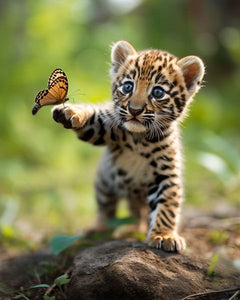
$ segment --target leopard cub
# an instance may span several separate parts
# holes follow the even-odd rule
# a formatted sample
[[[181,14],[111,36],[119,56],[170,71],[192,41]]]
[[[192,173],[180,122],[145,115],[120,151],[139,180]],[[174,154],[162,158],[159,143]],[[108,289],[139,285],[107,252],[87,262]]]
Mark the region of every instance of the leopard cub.
[[[138,225],[142,231],[146,228],[147,221],[149,221],[147,239],[149,245],[168,251],[182,251],[185,247],[185,240],[179,236],[177,230],[183,193],[181,174],[181,150],[179,138],[179,124],[185,115],[191,101],[193,97],[199,89],[204,75],[204,66],[202,60],[195,56],[189,56],[179,59],[170,53],[160,50],[146,50],[137,52],[131,44],[125,41],[119,41],[113,45],[111,55],[112,65],[111,69],[112,85],[112,101],[99,105],[87,104],[56,106],[53,110],[53,119],[63,124],[65,128],[69,128],[75,131],[79,139],[98,146],[105,146],[105,148],[96,177],[95,187],[98,210],[97,220],[95,225],[97,229],[104,229],[108,221],[114,217],[118,200],[123,197],[128,200],[131,215],[139,220]]]

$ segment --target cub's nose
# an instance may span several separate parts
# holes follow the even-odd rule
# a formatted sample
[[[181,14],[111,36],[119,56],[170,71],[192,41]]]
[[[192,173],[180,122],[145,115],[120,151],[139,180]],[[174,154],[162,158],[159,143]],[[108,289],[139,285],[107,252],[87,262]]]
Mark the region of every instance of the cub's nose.
[[[139,115],[144,111],[144,107],[140,108],[132,108],[129,104],[128,108],[130,113],[133,117],[135,117]]]

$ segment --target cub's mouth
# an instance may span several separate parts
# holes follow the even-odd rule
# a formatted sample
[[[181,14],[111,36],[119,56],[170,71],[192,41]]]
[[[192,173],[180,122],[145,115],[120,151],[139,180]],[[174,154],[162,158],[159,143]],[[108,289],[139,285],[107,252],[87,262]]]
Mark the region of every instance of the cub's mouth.
[[[139,133],[141,132],[145,132],[147,129],[140,121],[135,118],[133,118],[124,122],[124,126],[128,131],[133,132]]]

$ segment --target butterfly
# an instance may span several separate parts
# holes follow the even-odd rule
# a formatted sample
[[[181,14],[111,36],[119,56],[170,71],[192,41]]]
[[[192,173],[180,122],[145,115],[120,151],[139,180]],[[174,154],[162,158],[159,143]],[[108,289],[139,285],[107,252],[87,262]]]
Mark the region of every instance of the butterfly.
[[[48,83],[48,88],[39,92],[36,96],[35,99],[35,104],[32,109],[32,114],[35,115],[42,106],[60,104],[65,102],[69,100],[70,99],[66,98],[68,91],[68,81],[67,77],[65,73],[62,69],[58,68],[52,72],[52,73],[49,78]]]

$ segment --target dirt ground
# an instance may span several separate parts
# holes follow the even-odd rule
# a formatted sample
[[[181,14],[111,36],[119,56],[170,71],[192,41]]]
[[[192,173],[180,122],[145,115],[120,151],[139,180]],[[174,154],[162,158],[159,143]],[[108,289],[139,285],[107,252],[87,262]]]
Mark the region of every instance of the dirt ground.
[[[207,263],[207,276],[209,276],[209,280],[215,280],[214,275],[215,269],[220,265],[223,278],[220,287],[217,283],[215,290],[221,291],[228,287],[229,276],[234,273],[236,279],[236,272],[239,272],[239,284],[235,285],[236,290],[229,293],[223,293],[221,297],[214,295],[206,295],[194,296],[186,299],[240,299],[240,293],[238,293],[238,288],[240,291],[240,212],[235,209],[211,212],[211,214],[199,212],[189,209],[182,214],[184,214],[181,232],[187,242],[186,256],[196,258]],[[66,278],[71,278],[73,259],[80,250],[85,249],[90,246],[99,245],[103,244],[106,240],[113,239],[108,236],[101,236],[100,238],[93,240],[86,239],[76,244],[59,256],[54,256],[49,249],[44,249],[13,258],[12,252],[8,257],[8,250],[0,247],[0,299],[41,299],[48,300],[67,299],[68,282],[58,285],[54,282],[57,277],[64,274]],[[30,286],[44,284],[49,285],[42,287],[30,288]],[[128,241],[134,242],[132,236]],[[227,279],[224,283],[224,275]]]

